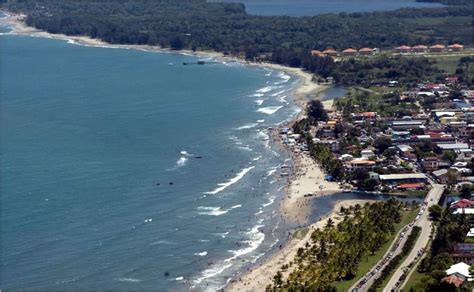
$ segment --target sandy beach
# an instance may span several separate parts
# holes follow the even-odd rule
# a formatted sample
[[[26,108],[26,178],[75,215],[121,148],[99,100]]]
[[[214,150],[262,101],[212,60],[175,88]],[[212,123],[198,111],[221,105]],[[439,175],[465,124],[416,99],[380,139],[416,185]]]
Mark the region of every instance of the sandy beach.
[[[369,200],[348,200],[337,202],[335,205],[332,212],[317,222],[307,227],[308,232],[304,236],[303,238],[292,238],[282,249],[265,261],[256,267],[241,275],[232,280],[225,290],[228,291],[265,291],[265,287],[269,284],[271,284],[273,276],[279,271],[282,265],[287,264],[295,258],[298,249],[304,247],[306,243],[310,241],[311,235],[311,231],[324,227],[329,219],[332,219],[336,224],[342,220],[344,216],[340,216],[338,212],[341,207],[348,208],[357,204],[362,205],[368,202],[372,202]],[[286,279],[293,269],[291,267],[282,274]]]
[[[291,68],[275,64],[263,63],[253,63],[233,57],[225,56],[221,53],[211,52],[195,52],[188,50],[174,51],[153,46],[141,45],[119,45],[111,44],[85,36],[68,36],[60,34],[52,34],[27,26],[23,23],[24,15],[11,14],[8,18],[0,20],[12,27],[13,33],[18,34],[73,41],[79,44],[90,46],[129,49],[134,49],[194,55],[201,57],[213,57],[225,61],[239,62],[251,66],[257,66],[285,72],[297,76],[301,79],[292,94],[296,103],[302,110],[295,120],[301,118],[305,113],[306,104],[309,99],[316,98],[318,94],[329,87],[313,82],[313,75],[298,68]],[[337,183],[324,181],[325,174],[310,156],[304,153],[292,153],[294,167],[280,205],[282,215],[285,220],[301,226],[308,226],[308,219],[311,211],[310,206],[310,200],[315,197],[332,194],[342,190]],[[302,238],[293,238],[279,251],[262,264],[235,279],[226,290],[235,291],[263,291],[282,264],[287,263],[293,259],[298,248],[303,246],[310,238],[310,231]],[[329,217],[336,221],[340,218],[333,212],[326,218],[309,226],[310,230],[323,226]],[[365,202],[359,201],[346,201],[337,203],[334,209],[339,209],[342,205],[346,206]],[[322,102],[326,109],[330,109],[332,105],[332,100]],[[311,198],[304,195],[312,193]]]

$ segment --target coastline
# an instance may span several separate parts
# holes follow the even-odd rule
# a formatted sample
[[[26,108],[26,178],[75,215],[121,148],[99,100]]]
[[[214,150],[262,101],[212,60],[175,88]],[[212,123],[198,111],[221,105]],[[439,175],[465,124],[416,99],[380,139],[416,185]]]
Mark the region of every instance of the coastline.
[[[312,231],[324,227],[330,218],[335,224],[339,223],[343,218],[338,211],[341,207],[348,208],[357,204],[362,205],[373,200],[345,200],[343,201],[337,201],[332,211],[318,221],[305,228],[306,232],[303,236],[296,236],[295,232],[292,238],[276,253],[267,260],[254,268],[249,270],[230,282],[225,289],[227,291],[265,291],[265,287],[272,282],[273,276],[281,269],[282,265],[289,264],[289,262],[293,261],[299,248],[303,248],[307,242],[311,240]],[[290,273],[294,270],[294,266],[289,268],[283,273],[283,278],[287,278]]]
[[[100,47],[143,50],[162,53],[170,53],[191,55],[206,58],[217,58],[223,61],[238,62],[247,66],[266,68],[287,73],[298,77],[299,81],[291,93],[295,103],[301,109],[300,113],[293,118],[290,124],[305,115],[305,109],[307,101],[330,87],[312,82],[313,75],[300,69],[275,64],[248,62],[235,57],[225,56],[221,53],[201,51],[195,52],[188,50],[173,50],[147,45],[121,45],[111,44],[84,36],[69,36],[61,34],[53,34],[26,26],[22,21],[24,15],[12,14],[8,12],[8,17],[0,20],[10,26],[14,34],[63,40],[87,46]],[[316,192],[315,197],[332,194],[341,191],[337,183],[324,181],[324,171],[306,154],[291,153],[294,167],[290,176],[278,209],[285,221],[300,226],[309,226],[310,230],[323,226],[328,218],[338,219],[334,211],[325,218],[315,223],[307,221],[311,212],[310,204],[311,198],[304,198],[304,194]],[[293,238],[286,242],[279,252],[274,246],[274,253],[261,263],[257,262],[254,269],[249,270],[241,275],[242,282],[232,282],[224,289],[233,291],[252,290],[263,290],[268,283],[264,282],[270,280],[281,266],[282,256],[285,261],[292,261],[297,249],[305,244],[310,238],[310,231],[303,239]],[[331,109],[333,100],[327,100],[322,102],[326,109]],[[340,207],[343,203],[350,204],[354,202],[347,201],[336,204],[335,209]],[[319,185],[323,185],[323,190],[319,191]],[[249,280],[253,286],[245,285]]]

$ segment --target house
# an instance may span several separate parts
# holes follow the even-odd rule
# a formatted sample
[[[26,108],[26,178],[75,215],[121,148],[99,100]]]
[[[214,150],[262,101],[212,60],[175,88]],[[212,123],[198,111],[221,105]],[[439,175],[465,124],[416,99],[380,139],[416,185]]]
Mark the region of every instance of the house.
[[[322,57],[326,56],[325,54],[318,50],[312,50],[311,53],[312,56],[315,57]]]
[[[361,157],[365,159],[369,159],[371,157],[375,156],[374,152],[372,151],[374,150],[368,149],[363,149],[365,150],[361,150]]]
[[[404,190],[421,190],[425,188],[425,184],[423,183],[402,183],[397,186],[397,189]]]
[[[361,159],[355,159],[349,162],[349,168],[352,170],[359,170],[357,169],[366,170],[372,170],[376,164],[376,162],[371,160]]]
[[[431,52],[441,52],[445,50],[445,46],[440,44],[436,44],[437,45],[430,46],[429,49]]]
[[[338,52],[333,49],[329,48],[321,52],[324,54],[328,56],[334,57],[337,56]]]
[[[414,46],[412,49],[413,52],[426,52],[428,49],[428,47],[424,45],[416,45],[418,46]]]
[[[423,168],[427,171],[432,171],[437,170],[439,169],[440,161],[438,157],[436,156],[429,156],[422,159],[421,164]]]
[[[368,48],[363,48],[359,50],[359,53],[362,55],[372,55],[374,53],[374,49]]]
[[[343,55],[348,56],[352,56],[357,55],[357,50],[350,48],[343,50],[342,53]]]
[[[465,199],[461,199],[461,200],[456,201],[451,204],[449,208],[452,209],[461,209],[470,208],[474,208],[474,201],[472,200]]]
[[[454,275],[447,276],[441,279],[441,282],[453,285],[458,288],[465,282],[464,279],[453,274]]]
[[[470,276],[469,270],[470,266],[467,264],[463,262],[459,262],[459,263],[453,265],[447,270],[446,271],[447,276],[454,275],[464,280],[465,281],[467,281],[471,279],[471,274]]]
[[[420,120],[396,120],[391,122],[391,127],[395,130],[410,130],[415,128],[419,128],[419,127],[424,125],[425,122]]]
[[[427,177],[425,174],[421,173],[407,173],[405,174],[394,174],[380,175],[380,181],[385,183],[392,184],[408,183],[413,182],[425,182],[427,181]]]
[[[448,46],[448,50],[453,51],[462,51],[464,48],[464,46],[460,44],[453,44]]]
[[[412,48],[410,46],[402,45],[403,46],[396,47],[395,50],[396,52],[401,53],[408,53],[410,52]]]
[[[448,150],[455,151],[465,149],[470,149],[469,145],[465,143],[437,143],[438,148],[439,147],[444,151],[450,151]]]
[[[441,169],[437,170],[432,172],[432,173],[440,183],[446,183],[447,181],[448,170],[446,169]]]

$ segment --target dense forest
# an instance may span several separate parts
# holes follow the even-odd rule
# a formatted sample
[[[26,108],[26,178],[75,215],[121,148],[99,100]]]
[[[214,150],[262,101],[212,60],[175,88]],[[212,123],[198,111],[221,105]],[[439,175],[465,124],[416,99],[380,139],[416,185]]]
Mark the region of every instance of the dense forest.
[[[402,44],[426,44],[459,42],[465,44],[472,44],[471,11],[465,7],[449,6],[443,8],[425,9],[402,9],[390,12],[354,13],[327,14],[309,17],[267,16],[248,15],[243,4],[233,3],[208,3],[204,0],[8,0],[0,6],[8,10],[27,14],[27,24],[52,33],[63,33],[69,35],[86,35],[112,43],[142,44],[155,45],[174,49],[213,50],[225,53],[244,56],[248,59],[260,59],[299,67],[311,49],[321,50],[330,47],[337,49],[369,47],[390,48]]]

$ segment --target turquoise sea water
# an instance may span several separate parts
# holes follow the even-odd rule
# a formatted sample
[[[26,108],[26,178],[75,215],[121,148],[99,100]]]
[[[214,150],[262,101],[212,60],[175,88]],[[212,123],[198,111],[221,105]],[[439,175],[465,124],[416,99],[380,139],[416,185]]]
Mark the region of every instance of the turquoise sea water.
[[[278,167],[287,157],[276,150],[269,140],[267,128],[292,117],[298,111],[288,96],[297,79],[280,72],[248,67],[234,63],[186,66],[181,63],[196,61],[197,57],[130,50],[79,46],[63,41],[23,36],[1,35],[1,122],[2,264],[2,288],[67,289],[130,288],[151,289],[178,289],[193,286],[212,289],[222,286],[231,274],[241,266],[258,258],[276,242],[278,217],[274,211],[284,182],[278,179]]]
[[[278,15],[301,16],[308,16],[329,13],[339,13],[343,12],[347,13],[362,12],[387,11],[410,7],[417,8],[442,7],[442,5],[438,3],[417,2],[413,0],[399,0],[395,1],[389,0],[209,0],[213,2],[233,2],[244,3],[246,7],[246,11],[251,14],[260,15]]]
[[[285,181],[279,178],[279,165],[290,162],[286,154],[275,147],[268,137],[268,128],[290,119],[297,111],[289,93],[298,80],[281,72],[241,65],[237,63],[183,66],[182,62],[198,61],[199,57],[131,50],[80,46],[72,42],[5,34],[8,29],[1,29],[0,72],[1,137],[0,141],[1,243],[2,252],[0,289],[82,290],[103,289],[165,290],[182,291],[191,288],[213,291],[222,286],[238,271],[261,258],[269,250],[283,242],[289,229],[294,227],[282,223],[277,210]],[[335,200],[374,197],[360,194],[340,194],[314,200],[312,219],[316,219],[331,210]],[[337,88],[325,93],[325,98],[340,95],[343,90]]]

